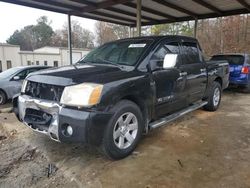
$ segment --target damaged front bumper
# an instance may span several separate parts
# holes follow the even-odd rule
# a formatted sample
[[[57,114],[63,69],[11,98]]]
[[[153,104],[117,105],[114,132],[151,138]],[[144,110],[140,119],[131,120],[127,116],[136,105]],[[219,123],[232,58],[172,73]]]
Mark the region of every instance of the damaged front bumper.
[[[108,113],[75,109],[65,107],[56,102],[45,100],[33,98],[29,96],[25,95],[18,95],[13,100],[14,111],[18,119],[22,122],[27,126],[37,132],[47,135],[52,139],[56,141],[63,142],[71,142],[88,143],[98,145],[101,143],[103,135],[105,128],[113,114]]]

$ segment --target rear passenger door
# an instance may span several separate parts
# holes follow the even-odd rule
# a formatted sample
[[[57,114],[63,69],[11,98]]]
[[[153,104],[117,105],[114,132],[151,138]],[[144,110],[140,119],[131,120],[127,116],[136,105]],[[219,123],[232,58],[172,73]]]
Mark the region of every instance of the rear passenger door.
[[[201,99],[204,95],[206,89],[207,83],[207,77],[206,64],[203,59],[198,43],[194,41],[182,41],[181,45],[182,63],[180,67],[180,69],[187,77],[187,82],[188,94],[187,99],[189,104],[197,101]]]

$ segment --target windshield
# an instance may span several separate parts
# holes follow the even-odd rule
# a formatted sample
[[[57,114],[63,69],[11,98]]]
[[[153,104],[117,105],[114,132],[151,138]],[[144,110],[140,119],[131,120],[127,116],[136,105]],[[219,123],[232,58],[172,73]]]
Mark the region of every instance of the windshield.
[[[19,70],[21,69],[18,67],[13,67],[15,68],[11,68],[1,73],[0,74],[0,79],[4,79],[8,78],[14,74]]]
[[[213,56],[211,60],[227,60],[230,65],[243,65],[244,61],[244,56],[240,55],[216,55],[218,56]]]
[[[124,41],[118,41],[105,44],[102,46],[92,51],[84,58],[77,63],[98,63],[107,64],[122,65],[126,65],[131,66],[135,65],[143,53],[150,44],[152,40],[144,40],[146,39],[141,40],[137,40],[133,39],[134,40]]]

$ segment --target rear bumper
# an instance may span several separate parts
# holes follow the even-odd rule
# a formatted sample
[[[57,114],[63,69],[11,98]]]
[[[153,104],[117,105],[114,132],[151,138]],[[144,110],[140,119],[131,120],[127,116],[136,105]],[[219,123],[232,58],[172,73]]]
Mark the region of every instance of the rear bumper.
[[[101,143],[106,126],[109,122],[110,118],[113,117],[111,113],[98,112],[75,109],[64,107],[58,103],[49,101],[32,98],[26,95],[22,95],[15,97],[13,103],[14,107],[14,111],[19,120],[27,126],[37,132],[44,134],[48,136],[52,139],[56,141],[70,143],[74,142],[77,143],[87,143],[97,145]],[[72,129],[74,134],[69,135],[66,130],[69,125]]]
[[[234,77],[230,76],[229,81],[231,85],[248,85],[250,83],[249,76],[246,74],[241,74],[237,77]]]

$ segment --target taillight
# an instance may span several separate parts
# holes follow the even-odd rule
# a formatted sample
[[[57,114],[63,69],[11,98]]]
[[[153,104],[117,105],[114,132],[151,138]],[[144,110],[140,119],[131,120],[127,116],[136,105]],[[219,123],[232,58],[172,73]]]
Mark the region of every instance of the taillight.
[[[249,74],[249,68],[246,66],[242,67],[241,73],[242,72],[244,74]]]

